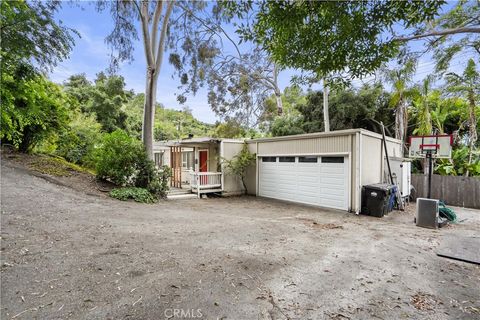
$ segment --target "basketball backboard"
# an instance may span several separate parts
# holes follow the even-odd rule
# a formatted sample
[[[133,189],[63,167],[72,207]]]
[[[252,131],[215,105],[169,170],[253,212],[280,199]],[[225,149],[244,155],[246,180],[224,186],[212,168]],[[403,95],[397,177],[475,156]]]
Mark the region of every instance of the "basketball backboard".
[[[410,145],[409,150],[409,158],[425,158],[427,154],[431,154],[433,158],[451,158],[451,153],[453,141],[453,135],[432,135],[430,136],[414,136],[410,137],[409,142]]]

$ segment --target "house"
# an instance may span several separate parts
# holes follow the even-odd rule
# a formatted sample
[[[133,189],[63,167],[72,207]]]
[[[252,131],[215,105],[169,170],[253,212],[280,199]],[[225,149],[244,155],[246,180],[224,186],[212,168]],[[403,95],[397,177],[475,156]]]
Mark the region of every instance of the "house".
[[[191,191],[197,192],[205,185],[208,191],[216,190],[226,195],[242,193],[242,185],[239,179],[227,173],[220,159],[231,159],[240,151],[244,142],[248,144],[249,151],[256,154],[256,162],[248,171],[246,182],[249,194],[264,197],[354,212],[360,212],[362,186],[385,181],[385,152],[382,146],[382,135],[363,129],[350,129],[336,131],[266,138],[243,140],[208,138],[193,138],[164,143],[160,146],[168,153],[163,159],[169,158],[169,163],[175,173],[172,179],[172,187],[186,187],[189,179]],[[398,158],[403,156],[401,142],[387,136],[386,140],[389,157]]]
[[[187,189],[199,195],[209,193],[222,193],[222,195],[238,195],[244,192],[241,182],[238,177],[228,173],[224,167],[223,159],[232,159],[241,149],[245,141],[241,140],[206,137],[192,137],[184,139],[159,142],[155,142],[153,148],[155,164],[158,166],[167,165],[172,169],[172,176],[170,180],[171,188],[178,189]]]

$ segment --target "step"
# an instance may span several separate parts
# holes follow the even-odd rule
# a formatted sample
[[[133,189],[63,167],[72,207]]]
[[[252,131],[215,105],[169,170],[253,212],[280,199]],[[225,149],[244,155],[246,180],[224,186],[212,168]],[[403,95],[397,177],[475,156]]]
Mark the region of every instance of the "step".
[[[167,195],[167,199],[170,200],[176,200],[191,199],[195,199],[199,197],[197,195],[192,193],[187,193],[189,194],[172,194],[174,195],[169,194]]]
[[[173,195],[176,194],[174,195],[181,194],[188,194],[192,193],[190,189],[170,189],[168,193],[169,194]]]

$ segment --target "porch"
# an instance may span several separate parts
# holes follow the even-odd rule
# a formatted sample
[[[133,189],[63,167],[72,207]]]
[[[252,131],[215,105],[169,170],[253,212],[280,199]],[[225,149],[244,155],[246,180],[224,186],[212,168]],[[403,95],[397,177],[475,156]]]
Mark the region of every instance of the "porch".
[[[191,139],[186,139],[169,143],[170,155],[170,165],[172,172],[172,176],[170,180],[170,185],[172,189],[181,189],[186,190],[200,197],[204,194],[213,193],[221,193],[223,190],[223,176],[220,170],[221,166],[219,153],[220,141],[212,138],[193,138]]]

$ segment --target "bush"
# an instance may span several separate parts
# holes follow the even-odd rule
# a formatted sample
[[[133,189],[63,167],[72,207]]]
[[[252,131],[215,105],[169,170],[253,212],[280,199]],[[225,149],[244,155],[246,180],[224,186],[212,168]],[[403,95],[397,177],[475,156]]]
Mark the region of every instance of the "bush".
[[[165,198],[168,191],[169,190],[168,181],[171,175],[171,171],[169,167],[165,166],[159,169],[156,168],[154,162],[149,160],[145,151],[138,160],[136,164],[136,170],[134,178],[134,183],[135,187],[145,188],[154,195],[160,198]]]
[[[2,76],[2,84],[0,87],[0,99],[2,103],[0,139],[5,143],[9,143],[13,145],[22,152],[30,152],[37,145],[46,140],[52,135],[62,130],[69,122],[67,106],[70,102],[59,86],[53,83],[43,76],[28,69],[28,67],[21,65],[11,74],[5,72]]]
[[[110,192],[110,196],[119,200],[126,201],[132,199],[137,202],[146,203],[155,203],[156,199],[148,190],[144,188],[132,187],[126,187],[124,188],[118,188],[114,189]]]
[[[255,161],[256,155],[249,152],[247,143],[244,143],[241,151],[234,158],[230,160],[226,159],[223,159],[226,169],[230,173],[240,178],[244,187],[245,193],[248,193],[247,187],[245,181],[248,167],[252,165]]]
[[[134,175],[136,172],[138,161],[144,157],[145,152],[143,146],[139,141],[132,138],[125,132],[121,130],[117,130],[109,134],[105,134],[101,146],[95,151],[96,169],[98,179],[108,180],[119,186],[124,186],[133,181]]]
[[[95,152],[97,176],[100,179],[108,180],[120,186],[135,187],[133,188],[127,188],[124,192],[128,195],[131,190],[136,189],[141,189],[147,191],[154,199],[165,198],[169,189],[168,184],[168,180],[171,175],[170,168],[165,166],[160,169],[156,168],[154,162],[148,158],[147,154],[142,144],[137,140],[129,136],[123,130],[117,130],[104,136],[103,143]],[[112,197],[118,198],[116,192]]]
[[[54,153],[75,164],[80,164],[90,168],[95,168],[94,152],[95,148],[101,141],[101,126],[95,119],[93,115],[88,116],[81,113],[77,113],[70,124],[69,129],[59,135],[57,142],[57,149]]]

